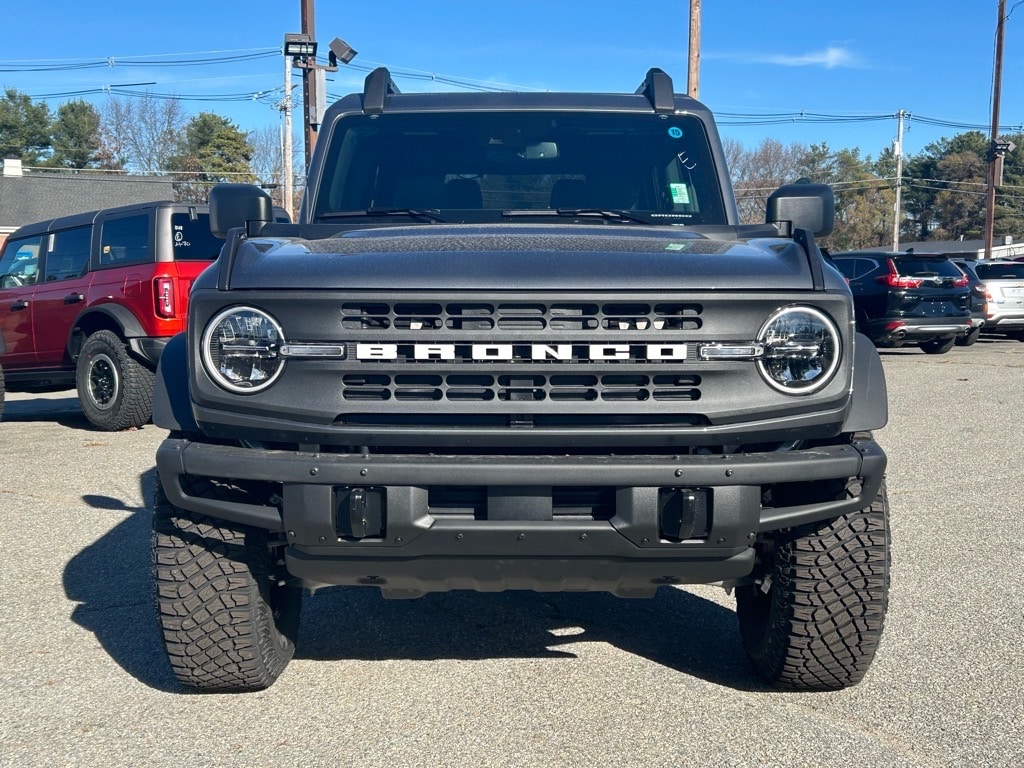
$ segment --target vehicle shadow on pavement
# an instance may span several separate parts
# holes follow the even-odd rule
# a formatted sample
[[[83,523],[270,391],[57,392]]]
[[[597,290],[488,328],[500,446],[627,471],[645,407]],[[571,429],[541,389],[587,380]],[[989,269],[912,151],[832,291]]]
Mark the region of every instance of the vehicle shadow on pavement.
[[[69,428],[80,429],[93,429],[81,409],[79,401],[75,396],[56,398],[55,397],[30,397],[8,398],[3,409],[2,422],[32,423],[37,422],[53,422]]]
[[[741,645],[735,612],[702,597],[678,589],[662,588],[652,599],[625,599],[602,593],[540,593],[514,591],[491,594],[460,592],[430,594],[414,600],[384,600],[375,588],[328,588],[306,598],[295,656],[307,659],[413,660],[523,658],[578,658],[574,644],[602,642],[670,668],[720,685],[747,691],[769,691],[750,667]]]
[[[179,691],[163,650],[153,606],[151,576],[150,531],[150,509],[126,505],[122,500],[100,495],[85,495],[82,500],[93,509],[132,514],[70,560],[64,570],[63,583],[66,597],[78,604],[70,616],[75,623],[92,633],[103,648],[126,672],[149,687],[163,691]],[[154,467],[140,477],[143,498],[149,503],[156,481],[156,471]]]

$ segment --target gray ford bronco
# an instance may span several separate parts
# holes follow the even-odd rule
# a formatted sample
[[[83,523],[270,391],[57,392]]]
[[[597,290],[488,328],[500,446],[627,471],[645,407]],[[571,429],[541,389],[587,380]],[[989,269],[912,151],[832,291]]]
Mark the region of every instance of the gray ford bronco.
[[[635,94],[533,93],[400,93],[384,68],[326,112],[297,224],[275,223],[267,194],[247,185],[219,185],[211,194],[211,229],[227,239],[219,259],[197,279],[191,293],[187,332],[167,344],[157,376],[153,420],[170,433],[158,450],[153,545],[156,602],[168,658],[179,681],[191,690],[248,691],[271,686],[293,655],[303,592],[331,585],[376,587],[389,599],[449,590],[597,590],[636,598],[685,584],[717,584],[734,592],[742,642],[755,670],[774,686],[802,690],[837,689],[860,681],[877,650],[887,604],[890,553],[884,453],[870,435],[887,421],[886,386],[875,347],[855,330],[851,291],[814,242],[833,228],[832,190],[810,182],[785,185],[767,199],[765,225],[740,225],[715,121],[703,104],[674,92],[669,76],[653,68]]]

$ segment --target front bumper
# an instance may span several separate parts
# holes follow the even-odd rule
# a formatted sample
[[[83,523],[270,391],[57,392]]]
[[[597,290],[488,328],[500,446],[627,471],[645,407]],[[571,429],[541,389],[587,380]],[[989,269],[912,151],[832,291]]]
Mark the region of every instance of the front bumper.
[[[641,456],[460,456],[325,454],[255,449],[168,439],[158,448],[157,465],[164,490],[172,504],[189,511],[282,533],[288,572],[307,586],[334,584],[379,586],[387,597],[407,597],[451,589],[599,590],[624,595],[647,595],[663,584],[733,582],[750,574],[755,564],[754,544],[759,533],[830,518],[870,506],[880,488],[886,464],[885,453],[871,440],[799,451],[718,455]],[[381,501],[379,533],[359,538],[345,534],[339,500],[353,489],[370,489]],[[694,536],[677,539],[665,536],[663,501],[677,493],[696,493],[707,502],[704,523]],[[271,480],[275,490],[261,504],[192,494],[196,477],[241,484]],[[431,502],[435,490],[484,489],[485,507],[474,514],[452,514]],[[610,502],[605,514],[559,513],[554,499],[572,497],[575,488],[582,496],[602,488]],[[861,478],[859,493],[815,501],[812,490],[825,482]],[[766,489],[787,485],[788,506],[765,506]]]

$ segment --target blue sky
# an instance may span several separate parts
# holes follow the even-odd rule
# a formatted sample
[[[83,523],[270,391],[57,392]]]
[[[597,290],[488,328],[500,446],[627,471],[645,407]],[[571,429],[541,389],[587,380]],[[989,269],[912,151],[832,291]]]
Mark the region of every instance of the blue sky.
[[[998,0],[779,0],[703,0],[700,99],[720,115],[720,133],[752,147],[768,136],[786,144],[826,142],[831,148],[856,147],[875,157],[896,137],[896,112],[910,111],[903,151],[913,154],[932,141],[976,126],[988,134]],[[488,87],[549,90],[633,91],[651,65],[672,74],[678,91],[686,90],[689,1],[685,0],[529,0],[481,2],[472,0],[393,0],[389,3],[317,0],[315,29],[324,62],[328,41],[339,36],[360,52],[353,65],[329,76],[328,93],[335,97],[360,88],[366,68],[382,64],[417,77],[395,77],[402,91],[453,89],[430,79],[430,75]],[[190,115],[209,110],[228,117],[244,130],[279,126],[285,63],[279,52],[284,33],[300,31],[300,0],[179,0],[175,3],[54,1],[3,4],[4,44],[0,50],[0,86],[15,88],[56,107],[80,92],[111,87],[179,96]],[[1000,125],[1015,132],[1024,130],[1024,0],[1007,0]],[[81,95],[101,107],[107,97],[101,92]],[[756,124],[768,113],[781,113],[780,123]],[[811,122],[813,114],[825,115],[824,122]]]

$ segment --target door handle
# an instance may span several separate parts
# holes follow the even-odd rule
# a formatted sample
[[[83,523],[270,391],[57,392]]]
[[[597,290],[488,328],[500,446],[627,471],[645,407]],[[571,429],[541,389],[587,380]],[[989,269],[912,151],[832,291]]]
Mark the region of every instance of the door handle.
[[[20,311],[28,308],[30,302],[23,300],[19,300],[14,303],[11,307],[11,311]]]
[[[66,305],[74,304],[79,302],[84,301],[84,295],[80,293],[72,293],[64,297],[63,303]]]

